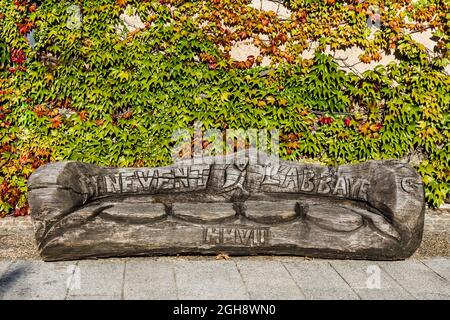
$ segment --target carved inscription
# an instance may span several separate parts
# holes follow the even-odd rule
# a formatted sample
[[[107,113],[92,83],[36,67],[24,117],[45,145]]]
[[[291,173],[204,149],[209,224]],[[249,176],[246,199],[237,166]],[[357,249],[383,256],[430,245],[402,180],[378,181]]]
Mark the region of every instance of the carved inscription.
[[[267,246],[269,242],[269,228],[237,228],[215,227],[208,227],[203,229],[203,243],[212,245],[235,246],[247,246],[251,247],[260,246]]]
[[[264,192],[278,192],[282,190],[286,192],[293,192],[310,193],[322,195],[331,195],[339,197],[367,200],[367,194],[370,184],[368,180],[361,178],[356,178],[348,176],[344,174],[337,174],[321,169],[316,170],[308,169],[303,169],[295,167],[281,166],[267,170],[262,182],[261,190]]]
[[[123,172],[116,174],[98,176],[97,179],[100,189],[99,194],[114,194],[129,193],[152,192],[168,190],[180,191],[190,191],[201,190],[205,188],[209,177],[210,170],[208,164],[203,166],[196,166],[180,168],[174,168],[166,169],[162,168],[156,169],[146,169]]]
[[[417,183],[417,179],[414,177],[406,177],[401,180],[401,184],[402,190],[406,192],[407,193],[412,193],[416,191],[419,188],[420,184],[421,183]]]
[[[169,191],[180,192],[205,190],[211,170],[210,165],[195,165],[179,168],[136,169],[118,173],[95,176],[86,181],[80,181],[90,192],[96,195],[131,193],[151,193]],[[270,192],[274,193],[281,192],[307,193],[363,200],[367,200],[367,195],[370,185],[368,179],[352,177],[344,174],[338,174],[329,169],[304,169],[293,166],[276,166],[278,167],[254,168],[253,172],[262,172],[262,178],[257,180],[259,185],[253,188],[265,192]],[[225,191],[239,188],[243,188],[246,175],[233,166],[229,166],[225,171],[226,180],[221,188]],[[402,182],[402,189],[409,193],[412,189],[409,178],[405,178]]]

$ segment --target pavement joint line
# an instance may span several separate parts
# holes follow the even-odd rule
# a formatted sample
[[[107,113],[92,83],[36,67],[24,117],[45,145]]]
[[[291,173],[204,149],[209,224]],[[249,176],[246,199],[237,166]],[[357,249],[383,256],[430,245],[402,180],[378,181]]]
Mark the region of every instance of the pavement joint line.
[[[420,261],[423,265],[434,273],[439,277],[445,281],[448,282],[448,280],[432,268],[429,266],[424,262],[420,259],[417,261]]]
[[[305,299],[307,298],[306,294],[298,284],[295,280],[288,268],[286,267],[285,262],[286,261],[281,261],[281,263],[286,271],[287,271],[289,275],[293,282]]]
[[[380,264],[381,265],[378,265],[380,269],[396,283],[412,297],[413,297],[414,300],[416,300],[419,298],[411,292],[405,287],[392,275]],[[406,261],[408,260],[404,260],[402,261]]]
[[[245,280],[237,263],[235,259],[234,261],[233,261],[237,269],[243,283],[245,287],[246,291],[247,294],[250,299],[252,299],[252,297],[249,290],[248,286]]]
[[[127,263],[127,259],[124,260],[124,265],[122,281],[121,292],[121,300],[124,300],[125,292],[125,287],[126,275]]]
[[[355,294],[358,298],[360,300],[362,300],[361,296],[360,296],[350,284],[338,271],[332,264],[330,261],[327,261],[327,263],[338,275],[348,286]]]
[[[347,284],[349,284],[349,286],[353,289],[360,289],[362,290],[367,288],[367,286],[354,286],[350,285],[350,283],[347,282]],[[344,277],[340,274],[338,270],[332,265],[333,269],[337,272],[340,277],[343,278],[344,282],[345,281]]]
[[[176,271],[176,266],[175,266],[173,261],[170,261],[170,263],[172,270],[173,278],[175,286],[176,300],[180,300],[179,295],[179,290],[177,282]]]
[[[72,285],[72,283],[74,280],[74,276],[76,272],[77,266],[78,268],[79,261],[76,261],[75,264],[75,268],[73,270],[71,275],[70,276],[70,281],[68,284],[66,280],[66,291],[64,300],[67,300],[69,296],[69,292]]]

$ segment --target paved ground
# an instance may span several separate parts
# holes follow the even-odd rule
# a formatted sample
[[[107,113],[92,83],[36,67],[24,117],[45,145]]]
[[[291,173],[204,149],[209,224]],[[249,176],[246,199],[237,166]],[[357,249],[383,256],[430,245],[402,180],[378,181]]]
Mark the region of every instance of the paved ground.
[[[438,258],[392,262],[319,260],[308,261],[303,258],[289,257],[267,257],[233,258],[229,260],[216,260],[212,257],[164,257],[162,258],[147,258],[92,260],[69,262],[47,263],[35,260],[12,261],[0,260],[0,299],[443,299],[450,300],[450,258]]]

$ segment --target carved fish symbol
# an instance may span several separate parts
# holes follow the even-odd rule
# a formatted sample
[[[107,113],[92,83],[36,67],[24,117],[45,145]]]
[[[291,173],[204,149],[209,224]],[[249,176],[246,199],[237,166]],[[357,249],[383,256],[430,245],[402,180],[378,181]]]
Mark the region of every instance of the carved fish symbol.
[[[401,182],[401,186],[404,191],[408,193],[411,193],[417,190],[420,185],[420,183],[417,183],[417,179],[413,177],[405,177],[407,178],[403,178]]]

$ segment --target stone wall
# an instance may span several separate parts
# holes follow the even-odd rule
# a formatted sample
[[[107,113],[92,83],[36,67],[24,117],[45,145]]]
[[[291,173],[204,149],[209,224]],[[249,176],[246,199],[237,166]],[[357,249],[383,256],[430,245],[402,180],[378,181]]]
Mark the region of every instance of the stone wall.
[[[30,216],[20,217],[9,217],[9,216],[4,218],[0,218],[0,235],[5,234],[18,233],[16,234],[34,233],[33,228],[33,227]]]
[[[392,62],[399,62],[392,53],[383,52],[381,56],[381,60],[377,62],[364,63],[358,58],[365,52],[360,47],[355,46],[342,50],[333,50],[327,49],[326,52],[335,58],[343,71],[360,74],[368,70],[373,70],[376,66],[381,65],[385,66]],[[283,5],[284,0],[252,0],[249,6],[261,11],[271,11],[276,13],[277,17],[281,20],[290,20],[292,12],[287,7]],[[246,39],[248,40],[235,42],[230,52],[231,58],[236,61],[243,61],[247,60],[248,56],[254,56],[256,57],[260,55],[260,49],[253,43],[252,39]],[[145,25],[141,20],[139,16],[135,14],[133,7],[128,6],[124,14],[120,15],[123,25],[117,26],[118,31],[125,37],[127,32],[133,32],[139,29],[143,29]],[[430,54],[433,54],[434,48],[437,43],[433,38],[433,32],[429,29],[423,32],[415,32],[411,34],[412,39],[421,44],[427,49]],[[310,59],[314,56],[314,52],[317,45],[316,43],[310,43],[310,49],[303,52],[301,56],[306,59]],[[273,64],[269,57],[264,56],[261,66],[269,66]],[[450,65],[445,68],[446,73],[450,75]]]
[[[440,208],[436,210],[428,209],[426,210],[425,219],[425,233],[446,233],[450,236],[450,204],[446,204]]]

